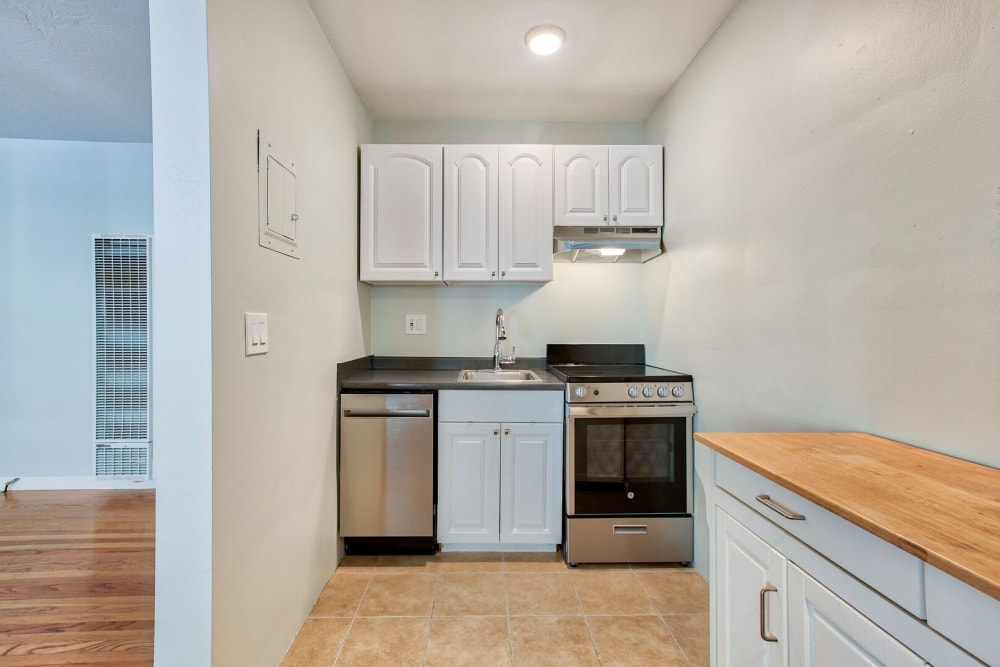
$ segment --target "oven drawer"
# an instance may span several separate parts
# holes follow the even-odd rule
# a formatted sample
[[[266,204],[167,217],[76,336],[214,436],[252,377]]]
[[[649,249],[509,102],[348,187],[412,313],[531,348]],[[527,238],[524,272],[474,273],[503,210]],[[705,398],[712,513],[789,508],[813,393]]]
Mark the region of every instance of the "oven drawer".
[[[923,579],[924,574],[923,561],[867,531],[722,455],[716,454],[716,484],[757,512],[892,600],[918,618],[926,618]]]
[[[568,563],[649,562],[691,562],[693,558],[693,518],[687,515],[665,517],[567,517],[564,549]]]

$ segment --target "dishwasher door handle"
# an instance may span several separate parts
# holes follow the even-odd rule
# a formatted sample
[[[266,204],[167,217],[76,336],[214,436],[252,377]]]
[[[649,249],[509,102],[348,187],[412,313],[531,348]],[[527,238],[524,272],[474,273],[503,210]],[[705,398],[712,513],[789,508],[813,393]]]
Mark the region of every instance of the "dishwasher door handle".
[[[422,409],[344,409],[342,415],[346,418],[428,418],[432,415],[430,410]]]

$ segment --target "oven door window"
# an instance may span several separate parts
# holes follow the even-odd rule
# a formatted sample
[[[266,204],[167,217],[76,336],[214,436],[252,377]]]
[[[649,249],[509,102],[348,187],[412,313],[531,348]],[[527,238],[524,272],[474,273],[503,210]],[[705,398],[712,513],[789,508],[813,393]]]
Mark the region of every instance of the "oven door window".
[[[629,514],[661,514],[682,513],[686,512],[686,420],[682,418],[598,418],[576,418],[574,425],[574,470],[572,474],[575,502],[574,515]]]

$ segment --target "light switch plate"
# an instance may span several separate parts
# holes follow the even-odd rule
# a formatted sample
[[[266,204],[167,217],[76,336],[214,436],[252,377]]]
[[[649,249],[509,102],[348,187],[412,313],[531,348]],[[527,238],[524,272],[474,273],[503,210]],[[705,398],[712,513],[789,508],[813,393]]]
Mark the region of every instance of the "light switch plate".
[[[407,314],[405,317],[405,321],[404,325],[406,334],[412,334],[421,335],[426,334],[426,314]]]
[[[245,312],[245,356],[264,354],[269,351],[269,342],[268,317],[267,313],[257,313]]]

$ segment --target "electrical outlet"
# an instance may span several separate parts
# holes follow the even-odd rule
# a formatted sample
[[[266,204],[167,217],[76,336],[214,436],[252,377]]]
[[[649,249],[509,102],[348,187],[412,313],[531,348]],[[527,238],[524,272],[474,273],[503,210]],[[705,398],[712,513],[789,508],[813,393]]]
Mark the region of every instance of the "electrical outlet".
[[[405,333],[409,335],[413,334],[418,335],[426,334],[426,315],[422,314],[407,314],[405,317]]]

